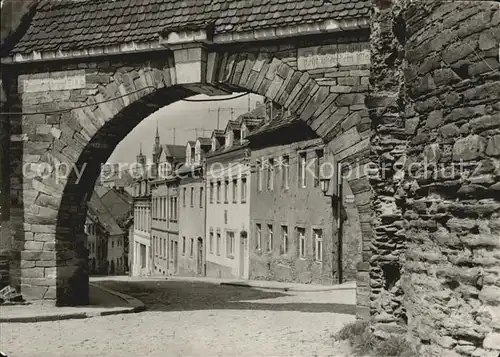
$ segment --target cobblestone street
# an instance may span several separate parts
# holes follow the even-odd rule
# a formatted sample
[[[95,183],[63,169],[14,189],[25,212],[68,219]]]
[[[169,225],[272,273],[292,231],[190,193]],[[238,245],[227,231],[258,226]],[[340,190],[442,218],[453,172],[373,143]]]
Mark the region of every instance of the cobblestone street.
[[[354,294],[354,290],[311,292],[284,292],[242,287],[224,286],[200,282],[172,281],[152,281],[132,282],[111,281],[100,283],[109,288],[139,298],[147,305],[148,311],[136,314],[115,315],[81,320],[71,320],[23,324],[11,323],[1,325],[1,350],[12,357],[66,356],[70,357],[93,356],[113,357],[120,356],[168,357],[173,356],[288,356],[342,356],[338,351],[334,351],[331,336],[345,324],[355,319]]]

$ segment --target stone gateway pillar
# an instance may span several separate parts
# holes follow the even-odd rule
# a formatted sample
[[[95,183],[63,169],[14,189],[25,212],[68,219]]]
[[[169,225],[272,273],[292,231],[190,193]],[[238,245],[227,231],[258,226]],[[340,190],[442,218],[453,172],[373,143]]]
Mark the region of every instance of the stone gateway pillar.
[[[9,266],[11,249],[10,242],[10,233],[8,228],[9,214],[9,206],[8,202],[9,194],[9,174],[8,176],[9,170],[7,168],[9,164],[8,157],[9,138],[8,131],[8,119],[5,115],[0,115],[0,289],[9,284]],[[0,80],[0,111],[4,111],[6,107],[7,98]]]

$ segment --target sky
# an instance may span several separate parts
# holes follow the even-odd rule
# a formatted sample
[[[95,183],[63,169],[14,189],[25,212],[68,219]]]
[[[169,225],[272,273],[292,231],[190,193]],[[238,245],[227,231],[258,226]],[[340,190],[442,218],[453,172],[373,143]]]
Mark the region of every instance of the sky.
[[[250,110],[254,109],[258,101],[263,102],[262,96],[251,94],[236,99],[221,101],[217,99],[234,97],[241,93],[234,93],[228,96],[209,97],[204,95],[192,96],[189,100],[213,99],[213,102],[202,102],[198,103],[179,101],[161,109],[142,120],[120,143],[109,158],[107,163],[134,163],[142,142],[142,151],[150,161],[155,137],[157,122],[159,130],[161,144],[170,144],[185,145],[187,141],[196,139],[196,135],[210,137],[211,131],[217,128],[217,108],[225,109],[220,112],[219,128],[224,129],[227,123],[231,118],[231,109],[233,109],[233,119],[242,114],[247,112],[250,98]],[[175,128],[175,143],[174,140],[174,132]],[[205,129],[204,136],[202,129]]]

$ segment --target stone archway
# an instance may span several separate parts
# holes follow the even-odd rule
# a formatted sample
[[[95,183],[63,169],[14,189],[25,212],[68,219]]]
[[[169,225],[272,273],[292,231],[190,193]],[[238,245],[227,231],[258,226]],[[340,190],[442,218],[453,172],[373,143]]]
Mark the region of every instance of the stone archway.
[[[2,73],[2,85],[8,94],[2,111],[15,112],[0,118],[9,125],[10,172],[8,212],[14,240],[12,250],[17,252],[12,264],[13,282],[26,296],[37,299],[56,299],[59,305],[86,304],[88,294],[88,265],[83,244],[83,225],[86,212],[85,204],[98,176],[101,162],[108,158],[118,142],[144,118],[159,108],[198,93],[222,94],[240,91],[260,94],[286,107],[299,116],[327,143],[334,160],[349,163],[356,175],[348,178],[354,195],[364,241],[368,241],[371,234],[369,202],[371,192],[364,168],[369,152],[370,122],[364,103],[369,73],[367,3],[347,11],[343,6],[329,3],[318,8],[315,15],[303,16],[292,25],[283,17],[263,28],[261,23],[241,17],[238,29],[234,28],[232,9],[209,7],[203,13],[207,20],[204,24],[179,22],[173,10],[161,6],[159,11],[176,23],[147,28],[140,39],[133,36],[113,37],[114,33],[88,28],[92,24],[82,18],[82,26],[87,26],[84,43],[60,26],[59,17],[73,15],[73,10],[61,5],[42,4],[31,13],[26,26],[7,47],[2,44],[2,64],[7,70]],[[59,45],[43,40],[38,43],[32,35],[43,30],[54,30],[65,37],[58,40]],[[133,21],[119,11],[106,13],[122,24]],[[51,169],[60,164],[67,164],[69,175],[59,175]],[[368,259],[368,245],[364,244],[364,261]],[[153,21],[152,10],[143,15]],[[215,18],[222,28],[214,30]],[[115,10],[122,4],[113,3],[110,7]],[[44,25],[44,15],[53,26]],[[74,5],[85,8],[88,4]]]
[[[170,52],[163,52],[146,61],[137,55],[96,61],[89,60],[63,66],[64,71],[49,70],[52,74],[75,78],[85,78],[85,87],[49,92],[44,96],[18,84],[31,80],[32,74],[21,74],[9,83],[11,89],[20,88],[23,111],[52,113],[34,115],[31,120],[24,121],[17,128],[20,136],[30,140],[21,142],[24,155],[22,165],[29,168],[19,179],[25,187],[22,193],[24,223],[19,240],[26,246],[36,245],[37,250],[21,251],[21,261],[42,262],[45,266],[53,268],[52,274],[34,278],[28,275],[33,268],[21,270],[20,279],[21,289],[35,298],[56,299],[59,305],[86,304],[88,270],[83,244],[83,225],[86,213],[85,206],[99,173],[101,163],[107,159],[117,144],[143,119],[161,107],[199,93],[251,92],[262,95],[284,106],[308,123],[327,143],[336,160],[356,162],[358,175],[350,178],[358,210],[364,213],[369,202],[369,187],[362,168],[368,149],[369,129],[363,91],[353,92],[345,86],[335,86],[316,80],[313,75],[289,65],[283,57],[256,46],[252,51],[207,52],[206,77],[202,76],[187,84],[181,60]],[[48,169],[66,164],[72,171],[66,178]],[[59,112],[64,106],[62,100],[69,101],[68,106],[76,109]],[[204,65],[203,61],[191,61],[191,69]],[[358,70],[358,84],[366,71]],[[37,76],[50,76],[46,73]]]

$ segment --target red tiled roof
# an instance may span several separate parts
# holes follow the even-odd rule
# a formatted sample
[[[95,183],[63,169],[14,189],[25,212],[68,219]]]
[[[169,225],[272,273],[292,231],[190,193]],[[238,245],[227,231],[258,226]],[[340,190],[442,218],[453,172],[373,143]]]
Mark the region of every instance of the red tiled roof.
[[[215,34],[230,32],[242,32],[256,29],[273,28],[291,25],[312,23],[329,19],[340,20],[369,17],[370,0],[116,0],[112,1],[92,0],[47,0],[39,5],[26,31],[11,50],[11,54],[39,51],[73,50],[96,47],[113,46],[133,42],[137,43],[157,40],[161,32],[186,28],[213,27]]]

